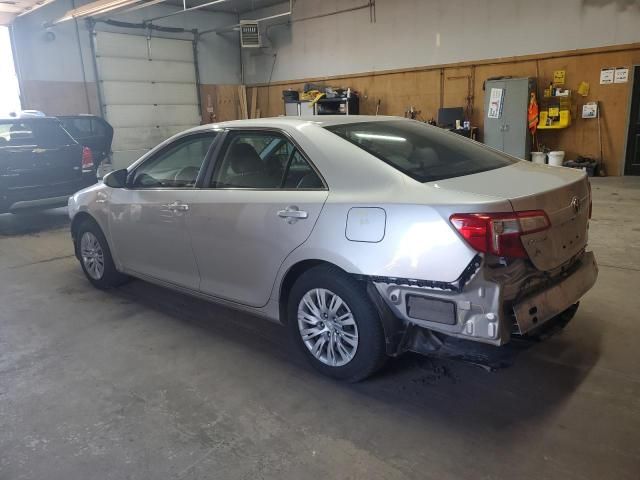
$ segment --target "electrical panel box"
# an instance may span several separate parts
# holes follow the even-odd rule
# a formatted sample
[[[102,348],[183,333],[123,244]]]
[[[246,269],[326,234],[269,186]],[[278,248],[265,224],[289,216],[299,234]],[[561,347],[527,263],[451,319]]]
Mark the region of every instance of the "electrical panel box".
[[[534,78],[507,78],[503,79],[487,80],[485,84],[485,96],[484,123],[483,140],[486,145],[522,159],[530,160],[530,156],[532,141],[532,136],[528,128],[528,109],[530,93],[536,91],[536,83]],[[500,89],[502,95],[501,105],[497,108],[491,105],[491,93],[493,89]]]

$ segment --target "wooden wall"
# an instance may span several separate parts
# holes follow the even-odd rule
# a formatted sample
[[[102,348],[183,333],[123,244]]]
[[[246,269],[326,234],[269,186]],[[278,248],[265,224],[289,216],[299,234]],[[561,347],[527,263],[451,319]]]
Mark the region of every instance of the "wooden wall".
[[[258,91],[257,105],[263,117],[283,115],[282,90],[289,88],[300,89],[307,81],[337,87],[350,87],[361,94],[360,113],[375,114],[377,103],[380,99],[380,115],[401,115],[411,106],[420,111],[420,117],[425,120],[435,118],[439,107],[469,106],[472,124],[482,129],[484,97],[483,84],[486,79],[498,76],[537,77],[539,86],[549,85],[554,70],[566,69],[567,87],[575,91],[582,80],[590,83],[590,94],[585,98],[574,95],[574,114],[572,126],[564,130],[540,132],[539,141],[553,150],[565,150],[569,159],[580,155],[599,157],[597,121],[579,119],[583,102],[599,100],[601,105],[604,164],[608,175],[621,175],[626,138],[627,110],[631,83],[607,85],[599,85],[600,68],[640,64],[640,44],[498,59],[460,64],[418,68],[402,71],[372,72],[336,77],[298,80],[248,87],[248,97]],[[215,122],[238,118],[238,104],[236,85],[203,85],[202,89],[203,121],[210,122],[206,109],[208,94],[215,112]]]
[[[84,113],[91,113],[99,115],[99,110],[97,94],[97,88],[95,82],[88,82],[85,87],[84,82],[64,81],[46,81],[24,80],[21,84],[22,109],[32,109],[42,111],[49,115],[66,115]]]

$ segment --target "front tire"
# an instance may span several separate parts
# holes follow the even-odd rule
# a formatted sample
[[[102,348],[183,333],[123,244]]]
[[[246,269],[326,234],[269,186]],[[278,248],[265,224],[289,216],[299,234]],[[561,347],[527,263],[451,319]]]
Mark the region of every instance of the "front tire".
[[[341,380],[356,382],[364,379],[376,372],[384,363],[386,359],[384,331],[376,309],[369,299],[364,286],[337,268],[326,266],[319,266],[311,269],[300,276],[293,286],[289,296],[288,307],[288,326],[295,342],[301,349],[311,364],[323,374]]]
[[[76,235],[76,246],[79,260],[83,270],[87,278],[96,288],[103,289],[108,289],[121,285],[130,278],[116,270],[107,241],[100,227],[94,221],[88,220],[79,225]]]

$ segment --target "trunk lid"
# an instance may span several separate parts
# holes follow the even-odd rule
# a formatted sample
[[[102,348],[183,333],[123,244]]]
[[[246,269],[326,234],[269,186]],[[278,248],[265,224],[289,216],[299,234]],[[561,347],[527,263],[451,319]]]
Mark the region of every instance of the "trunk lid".
[[[514,211],[544,210],[552,224],[548,230],[521,236],[522,241],[531,261],[537,269],[544,271],[553,270],[569,261],[585,248],[587,241],[589,206],[590,202],[588,180],[583,172],[567,168],[536,165],[523,161],[509,166],[477,174],[436,182],[442,188],[503,198],[510,202]]]

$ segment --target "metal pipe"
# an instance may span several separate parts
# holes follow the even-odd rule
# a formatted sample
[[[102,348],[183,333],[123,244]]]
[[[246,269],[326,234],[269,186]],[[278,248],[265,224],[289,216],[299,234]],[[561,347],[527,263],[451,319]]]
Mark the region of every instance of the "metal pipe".
[[[87,22],[89,26],[90,43],[93,61],[93,66],[98,98],[100,116],[105,119],[104,102],[102,90],[101,83],[98,72],[97,58],[96,53],[96,38],[95,21],[88,19]]]
[[[77,43],[82,75],[85,96],[87,107],[87,113],[91,113],[91,105],[87,82],[86,71],[81,43],[81,40],[79,31],[78,20],[74,19],[76,41]],[[76,1],[72,0],[72,5],[75,10],[76,7]]]
[[[167,18],[176,15],[200,9],[217,4],[228,1],[230,0],[215,0],[210,2],[196,6],[177,11],[172,13],[157,17],[151,18],[146,21],[151,22],[161,19]]]
[[[203,112],[202,111],[202,103],[200,87],[201,86],[200,77],[199,65],[198,58],[198,36],[194,33],[194,37],[192,43],[194,62],[196,85],[197,98],[199,115],[202,123]]]

